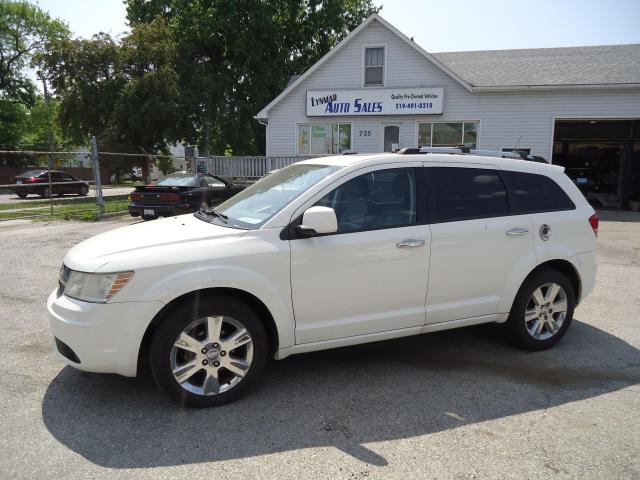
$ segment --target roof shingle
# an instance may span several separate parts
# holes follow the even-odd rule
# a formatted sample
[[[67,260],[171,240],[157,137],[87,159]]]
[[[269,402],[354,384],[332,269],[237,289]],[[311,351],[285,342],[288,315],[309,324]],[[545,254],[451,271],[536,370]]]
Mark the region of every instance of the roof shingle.
[[[457,52],[437,53],[431,54],[474,87],[534,86],[591,85],[640,84],[640,44],[532,49]]]

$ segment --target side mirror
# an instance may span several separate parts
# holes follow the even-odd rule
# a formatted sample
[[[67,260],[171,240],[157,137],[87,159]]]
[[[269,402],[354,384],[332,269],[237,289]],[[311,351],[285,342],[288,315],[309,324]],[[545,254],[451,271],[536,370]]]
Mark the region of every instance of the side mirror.
[[[308,236],[318,234],[327,234],[337,232],[338,227],[336,214],[332,208],[319,206],[314,206],[304,212],[302,220],[302,224],[296,227],[296,231],[299,235]]]

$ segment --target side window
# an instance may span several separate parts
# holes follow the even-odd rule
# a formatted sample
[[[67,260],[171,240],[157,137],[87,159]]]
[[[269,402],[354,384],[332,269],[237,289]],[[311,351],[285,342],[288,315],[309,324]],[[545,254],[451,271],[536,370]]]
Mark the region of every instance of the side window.
[[[505,176],[510,187],[513,199],[513,213],[530,213],[548,211],[570,210],[575,209],[575,205],[568,196],[557,183],[547,176],[537,174],[509,171],[504,171],[500,173]]]
[[[76,181],[76,179],[70,175],[62,172],[58,173],[58,174],[60,178],[60,181],[71,182]]]
[[[401,168],[380,170],[361,175],[346,182],[321,199],[316,205],[334,208],[338,221],[338,233],[345,233],[413,225],[416,223],[416,187],[415,172],[413,168]]]
[[[487,169],[448,167],[428,167],[428,171],[433,175],[433,187],[435,218],[435,222],[447,222],[481,218],[503,216],[508,214],[508,204],[505,186],[495,171]]]
[[[211,187],[216,187],[221,188],[226,186],[225,183],[220,180],[216,178],[211,176],[207,176],[206,178],[205,176],[205,185]]]

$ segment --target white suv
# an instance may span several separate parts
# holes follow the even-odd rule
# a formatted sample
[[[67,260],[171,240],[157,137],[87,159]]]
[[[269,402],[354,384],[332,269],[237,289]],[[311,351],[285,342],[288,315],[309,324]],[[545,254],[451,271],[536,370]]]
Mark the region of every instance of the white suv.
[[[67,364],[82,370],[134,376],[146,361],[160,389],[182,404],[199,407],[219,405],[233,400],[256,382],[269,355],[281,360],[289,355],[491,322],[504,323],[517,344],[529,349],[544,349],[558,342],[567,331],[576,305],[595,287],[598,216],[559,166],[476,154],[403,153],[325,157],[302,161],[273,173],[212,210],[129,226],[101,234],[76,245],[65,257],[58,288],[47,301],[57,353]]]

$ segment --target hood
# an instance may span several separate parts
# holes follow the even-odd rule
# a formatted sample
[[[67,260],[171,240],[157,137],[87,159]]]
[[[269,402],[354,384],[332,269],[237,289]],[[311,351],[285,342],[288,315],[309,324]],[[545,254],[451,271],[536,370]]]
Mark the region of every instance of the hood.
[[[139,223],[109,231],[90,238],[73,247],[65,256],[64,263],[73,270],[88,272],[95,272],[116,258],[125,258],[132,259],[139,258],[153,254],[156,258],[169,252],[189,248],[199,248],[199,244],[218,240],[238,238],[245,234],[246,230],[220,226],[197,219],[192,213],[179,216]]]

